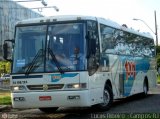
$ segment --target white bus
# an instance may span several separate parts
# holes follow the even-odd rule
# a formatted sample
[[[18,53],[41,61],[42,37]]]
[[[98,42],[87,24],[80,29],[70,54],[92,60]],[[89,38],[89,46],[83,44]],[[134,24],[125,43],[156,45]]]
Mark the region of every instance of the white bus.
[[[141,33],[132,29],[122,26],[110,20],[88,16],[52,16],[54,17],[39,18],[21,21],[16,24],[15,31],[15,37],[13,41],[13,52],[11,76],[12,104],[14,108],[38,108],[42,111],[47,112],[54,112],[60,107],[92,107],[103,110],[108,110],[111,106],[113,100],[133,95],[139,93],[146,95],[150,88],[154,88],[156,85],[156,66],[154,40],[148,33]],[[6,59],[8,54],[5,54]],[[5,45],[4,49],[7,49]],[[6,50],[3,52],[7,53]]]

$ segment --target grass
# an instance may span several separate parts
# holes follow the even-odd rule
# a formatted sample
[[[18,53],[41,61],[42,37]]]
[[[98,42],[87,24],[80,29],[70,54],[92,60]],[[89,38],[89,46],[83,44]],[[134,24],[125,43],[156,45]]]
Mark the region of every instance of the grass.
[[[0,105],[11,105],[11,100],[10,91],[2,90],[0,90]]]
[[[157,79],[157,83],[160,84],[160,75],[158,75]]]

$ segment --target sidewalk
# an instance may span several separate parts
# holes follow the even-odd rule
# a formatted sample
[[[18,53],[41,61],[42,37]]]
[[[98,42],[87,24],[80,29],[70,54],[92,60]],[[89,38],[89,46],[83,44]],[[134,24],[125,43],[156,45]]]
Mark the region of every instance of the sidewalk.
[[[9,108],[10,105],[0,105],[0,112],[8,108]]]
[[[154,88],[150,89],[149,94],[160,94],[160,84],[158,84],[157,83],[156,88]]]

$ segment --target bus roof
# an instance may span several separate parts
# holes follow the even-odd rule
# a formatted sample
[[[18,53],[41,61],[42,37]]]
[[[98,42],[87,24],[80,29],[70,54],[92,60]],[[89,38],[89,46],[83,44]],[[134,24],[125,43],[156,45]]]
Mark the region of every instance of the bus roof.
[[[97,21],[102,24],[104,24],[111,27],[121,30],[131,33],[145,37],[153,39],[153,38],[150,33],[142,32],[137,31],[131,28],[123,27],[125,26],[120,25],[117,23],[109,19],[106,19],[98,17],[90,16],[74,15],[61,15],[57,16],[45,17],[35,18],[24,20],[17,22],[17,25],[29,24],[40,23],[54,22],[59,21],[67,21],[82,20],[92,20]]]

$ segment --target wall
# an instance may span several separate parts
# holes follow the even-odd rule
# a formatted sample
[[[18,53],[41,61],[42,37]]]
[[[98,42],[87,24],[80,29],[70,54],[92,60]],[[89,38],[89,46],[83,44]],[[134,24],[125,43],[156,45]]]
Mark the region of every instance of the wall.
[[[0,0],[0,61],[2,58],[2,48],[4,41],[4,40],[9,39],[13,39],[14,37],[14,27],[17,21],[19,21],[25,19],[32,18],[41,17],[43,16],[35,12],[30,9],[24,7],[20,5],[13,1],[5,0]]]

